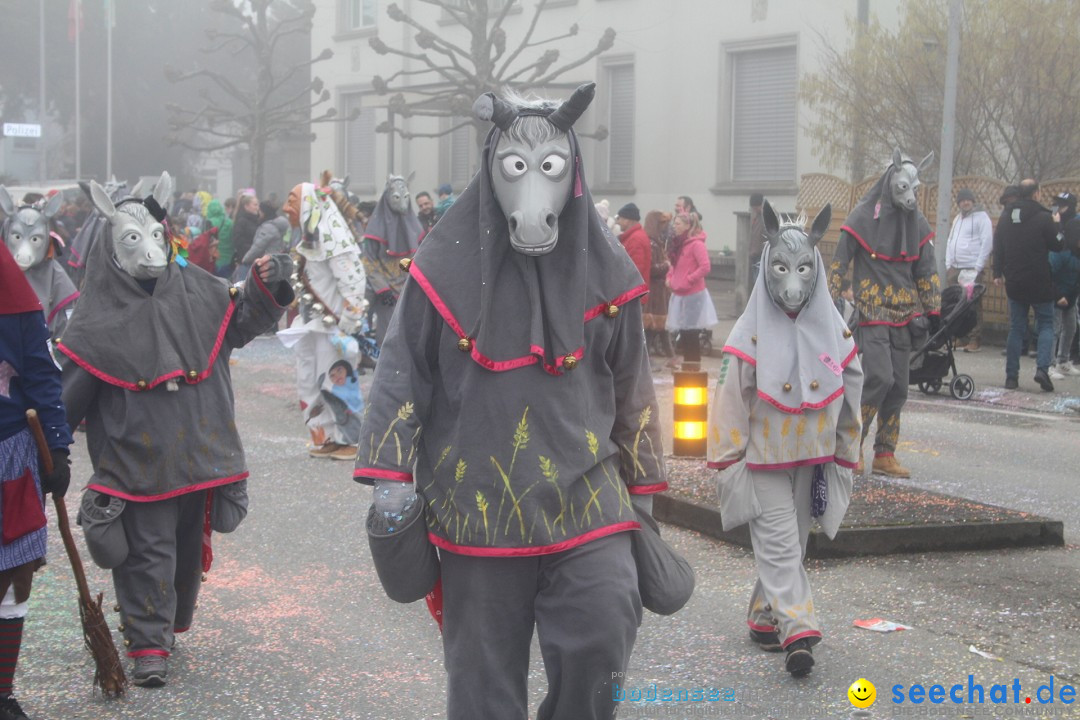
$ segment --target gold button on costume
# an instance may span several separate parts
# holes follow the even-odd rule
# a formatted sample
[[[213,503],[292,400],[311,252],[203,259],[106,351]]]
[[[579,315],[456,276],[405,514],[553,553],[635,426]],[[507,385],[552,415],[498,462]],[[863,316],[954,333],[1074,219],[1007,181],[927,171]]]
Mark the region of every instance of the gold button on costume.
[[[613,304],[609,304],[605,309],[605,314],[610,318],[615,318],[619,314],[620,310],[618,306]]]
[[[457,346],[459,350],[463,352],[467,352],[471,351],[473,344],[471,339],[467,337],[463,337],[457,342]]]
[[[563,359],[563,367],[567,370],[572,370],[576,367],[578,363],[578,359],[572,354],[567,354]]]

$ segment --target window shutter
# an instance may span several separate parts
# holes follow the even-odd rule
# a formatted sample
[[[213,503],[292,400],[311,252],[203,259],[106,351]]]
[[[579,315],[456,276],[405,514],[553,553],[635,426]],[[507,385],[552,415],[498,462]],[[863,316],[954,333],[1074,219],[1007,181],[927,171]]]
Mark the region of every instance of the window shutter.
[[[733,76],[732,121],[732,181],[772,181],[795,182],[796,172],[797,90],[796,51],[794,46],[732,53],[731,57]]]
[[[345,116],[349,117],[356,108],[360,108],[360,113],[357,118],[347,123],[345,130],[345,173],[350,176],[350,184],[357,187],[366,188],[375,188],[375,109],[363,107],[361,94],[345,95]]]
[[[634,134],[635,116],[634,65],[619,65],[608,68],[608,77],[610,92],[609,115],[609,136],[607,140],[608,160],[608,181],[612,183],[634,184]]]
[[[471,125],[466,125],[456,129],[450,133],[450,151],[449,155],[450,167],[450,176],[449,180],[455,191],[460,192],[469,182],[474,174],[472,168],[476,150],[472,138]],[[462,122],[467,118],[455,118],[451,121],[454,125]]]

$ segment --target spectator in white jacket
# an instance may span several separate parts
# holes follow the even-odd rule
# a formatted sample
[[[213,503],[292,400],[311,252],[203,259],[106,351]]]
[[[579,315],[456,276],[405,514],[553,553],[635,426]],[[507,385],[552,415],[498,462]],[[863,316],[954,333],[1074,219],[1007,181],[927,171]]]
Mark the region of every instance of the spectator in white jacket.
[[[989,260],[993,247],[993,225],[987,212],[975,204],[975,194],[968,188],[961,188],[957,194],[957,202],[960,212],[954,219],[948,239],[946,254],[946,281],[949,286],[968,286],[984,282],[983,271]],[[981,331],[983,323],[982,304],[981,299],[975,304],[977,320],[976,326],[962,344],[964,352],[979,352],[981,348]]]

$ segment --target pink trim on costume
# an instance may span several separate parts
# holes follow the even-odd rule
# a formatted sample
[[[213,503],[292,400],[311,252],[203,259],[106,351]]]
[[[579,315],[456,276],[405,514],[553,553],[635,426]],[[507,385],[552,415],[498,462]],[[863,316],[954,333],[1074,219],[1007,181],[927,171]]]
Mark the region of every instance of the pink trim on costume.
[[[729,353],[756,367],[756,360],[740,350],[732,346],[726,345],[722,349],[722,353]]]
[[[804,402],[797,408],[786,406],[770,396],[762,390],[757,390],[758,397],[785,413],[794,414],[802,414],[803,411],[809,409],[820,409],[825,407],[843,395],[845,389],[841,387],[821,402],[815,403],[810,403]]]
[[[587,322],[603,313],[609,305],[620,306],[649,292],[649,288],[647,284],[643,283],[621,294],[610,302],[601,303],[585,312],[584,321]]]
[[[188,627],[178,628],[174,628],[173,632],[176,634],[182,633],[186,632],[190,630],[190,626],[186,626]]]
[[[410,473],[366,467],[354,469],[353,478],[364,478],[388,480],[402,482],[413,482],[413,475]]]
[[[378,291],[374,294],[379,295],[388,292],[392,292],[392,287],[388,286]]]
[[[895,457],[895,453],[891,452],[883,452],[879,453],[875,453],[874,457],[876,458],[887,457]]]
[[[902,253],[902,257],[895,258],[884,255],[870,247],[857,232],[847,225],[843,225],[840,230],[846,231],[853,236],[862,247],[869,253],[875,255],[877,260],[883,260],[893,262],[915,262],[920,259],[920,255],[908,256]],[[919,247],[921,248],[933,235],[932,233],[921,241]]]
[[[258,272],[251,273],[255,280],[258,288],[262,290],[264,294],[268,297],[275,307],[280,308],[285,307],[278,304],[277,300],[265,285]],[[223,337],[222,333],[221,337]]]
[[[640,523],[633,521],[626,521],[602,528],[597,529],[571,539],[550,545],[529,547],[501,548],[495,548],[458,545],[429,532],[429,537],[433,544],[442,549],[458,554],[477,557],[523,557],[557,553],[577,547],[593,540],[624,531],[640,529]]]
[[[574,198],[581,197],[583,193],[582,186],[582,182],[580,168],[580,158],[579,156],[575,158],[575,173],[574,194]]]
[[[163,500],[206,489],[217,487],[246,479],[249,475],[248,470],[238,474],[224,478],[207,481],[157,495],[137,496],[122,492],[105,486],[91,483],[88,488],[107,495],[134,502],[151,502]]]
[[[808,630],[788,637],[787,639],[783,641],[782,646],[786,649],[789,645],[797,640],[808,637],[813,637],[822,638],[822,632],[815,630]]]
[[[667,482],[663,482],[649,485],[632,485],[626,486],[630,495],[641,495],[652,494],[666,491],[669,486]]]
[[[837,456],[834,456],[834,462],[838,465],[850,469],[855,469],[857,466],[857,462],[843,459]]]
[[[760,632],[777,632],[777,627],[773,626],[758,625],[747,619],[747,624],[750,629]]]
[[[922,315],[922,313],[915,313],[906,321],[898,323],[886,321],[870,321],[860,322],[858,326],[878,326],[901,327],[906,327],[911,321],[913,319]]]
[[[364,234],[364,239],[370,239],[384,245],[388,245],[388,241],[378,236],[368,234]],[[411,255],[416,251],[412,250],[402,253],[396,253],[386,249],[387,254],[393,257],[403,257]],[[426,234],[426,230],[418,240],[418,244]]]
[[[707,467],[711,469],[722,470],[727,468],[739,462],[739,459],[728,461],[711,461],[707,463]]]
[[[836,456],[824,456],[822,457],[805,459],[780,463],[756,463],[746,462],[746,468],[754,470],[780,470],[789,469],[797,467],[817,465],[836,461]]]
[[[85,370],[104,382],[130,391],[143,392],[171,379],[182,378],[189,384],[197,384],[211,375],[216,359],[224,340],[227,329],[235,308],[235,304],[230,302],[226,310],[213,347],[207,361],[207,367],[196,379],[192,380],[187,377],[186,371],[179,369],[161,376],[149,382],[144,390],[140,390],[137,384],[125,381],[110,375],[91,364],[61,342],[57,344],[57,348]]]
[[[928,235],[921,240],[919,246],[920,248],[936,236],[936,231],[931,231]]]
[[[847,357],[841,363],[841,367],[845,369],[850,363],[857,355],[857,346],[853,346],[853,348]]]
[[[56,314],[56,313],[68,304],[78,298],[80,294],[78,290],[72,294],[60,301],[51,311],[46,319],[46,324],[50,324]]]
[[[167,651],[156,649],[147,649],[145,650],[141,650],[131,651],[127,653],[127,656],[133,658],[155,655],[168,658],[170,653]]]
[[[453,314],[415,261],[410,265],[409,273],[419,284],[440,315],[452,330],[461,338],[467,337],[465,332]]]

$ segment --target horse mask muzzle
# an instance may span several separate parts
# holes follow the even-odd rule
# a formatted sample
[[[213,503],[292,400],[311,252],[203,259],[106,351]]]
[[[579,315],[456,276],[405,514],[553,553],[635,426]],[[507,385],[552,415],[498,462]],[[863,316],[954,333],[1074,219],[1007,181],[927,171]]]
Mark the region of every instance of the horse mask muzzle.
[[[559,237],[559,217],[571,197],[576,169],[574,145],[571,140],[571,127],[589,105],[595,92],[595,84],[589,83],[578,88],[569,100],[557,107],[518,107],[490,93],[482,94],[473,106],[477,118],[492,121],[501,132],[491,155],[489,170],[493,192],[507,219],[511,247],[519,253],[535,256],[549,253],[556,247]]]

